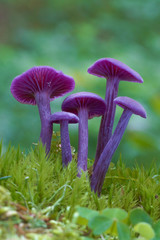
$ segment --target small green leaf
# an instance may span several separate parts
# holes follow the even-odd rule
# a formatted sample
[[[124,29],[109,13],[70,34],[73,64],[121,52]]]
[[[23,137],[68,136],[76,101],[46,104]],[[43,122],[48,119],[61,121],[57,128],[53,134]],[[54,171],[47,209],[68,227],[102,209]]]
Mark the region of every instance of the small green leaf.
[[[93,234],[98,235],[102,234],[103,233],[108,229],[109,229],[113,222],[113,220],[107,218],[107,217],[100,215],[98,216],[96,216],[91,219],[88,223],[89,229],[90,227],[93,231]]]
[[[88,220],[92,219],[93,217],[99,215],[99,212],[94,210],[83,207],[78,207],[77,210],[80,216],[80,217],[84,218]]]
[[[132,224],[134,225],[140,222],[145,222],[151,224],[152,224],[152,220],[148,214],[143,210],[139,208],[135,208],[137,209],[134,209],[130,212],[129,217]]]
[[[88,220],[87,219],[80,216],[79,215],[76,219],[76,224],[87,226],[88,224]]]
[[[118,235],[117,228],[117,222],[115,219],[109,229],[108,229],[104,232],[109,235],[116,236]]]
[[[94,217],[95,216],[99,215],[99,212],[94,210],[89,209],[84,207],[78,207],[77,210],[79,215],[76,222],[81,225],[88,225],[88,221]]]
[[[158,222],[153,225],[153,228],[155,232],[157,238],[158,236],[160,239],[160,219]]]
[[[134,226],[134,230],[135,232],[140,234],[140,235],[148,240],[151,240],[153,237],[154,239],[155,233],[151,225],[145,222],[141,222],[139,223]]]
[[[104,215],[108,218],[114,220],[118,220],[120,221],[125,219],[125,217],[126,219],[128,215],[126,211],[122,209],[118,208],[107,208],[102,211],[102,215]]]
[[[117,227],[119,240],[130,240],[131,239],[129,227],[125,224],[120,222],[117,222]]]

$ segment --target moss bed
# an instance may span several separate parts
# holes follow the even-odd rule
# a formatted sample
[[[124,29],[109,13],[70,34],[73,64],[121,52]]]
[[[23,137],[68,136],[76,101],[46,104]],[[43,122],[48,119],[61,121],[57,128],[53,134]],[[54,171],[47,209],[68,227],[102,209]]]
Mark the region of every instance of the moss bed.
[[[93,160],[88,160],[88,172],[82,174],[81,178],[77,177],[76,153],[72,148],[73,159],[66,169],[62,167],[60,140],[59,134],[53,134],[51,156],[46,159],[45,150],[41,144],[36,146],[27,153],[22,152],[20,148],[16,149],[11,146],[2,154],[2,143],[0,154],[0,239],[34,239],[41,239],[45,240],[56,239],[82,239],[86,240],[93,239],[151,239],[155,240],[160,239],[160,201],[160,171],[154,164],[147,170],[137,165],[132,168],[126,167],[120,158],[116,164],[111,164],[104,183],[101,196],[99,197],[91,191],[90,186],[89,177],[92,173]]]

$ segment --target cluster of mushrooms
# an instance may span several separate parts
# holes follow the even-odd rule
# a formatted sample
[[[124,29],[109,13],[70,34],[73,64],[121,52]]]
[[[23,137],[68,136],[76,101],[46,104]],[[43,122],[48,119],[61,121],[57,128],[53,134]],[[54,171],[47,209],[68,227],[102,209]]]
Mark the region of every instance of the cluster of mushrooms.
[[[67,166],[72,159],[72,157],[68,127],[68,123],[79,123],[79,129],[78,151],[77,164],[78,172],[77,177],[81,176],[82,171],[87,171],[88,145],[88,119],[92,119],[94,117],[102,116],[101,121],[97,145],[95,160],[93,166],[93,171],[90,178],[91,188],[94,192],[100,195],[105,176],[113,155],[117,148],[128,124],[130,118],[133,113],[146,119],[146,112],[142,105],[136,101],[128,97],[117,97],[118,93],[119,81],[125,81],[143,83],[142,77],[132,69],[123,63],[115,59],[109,58],[102,58],[94,63],[88,70],[88,73],[99,77],[106,78],[107,82],[105,100],[96,94],[88,92],[81,92],[72,94],[65,99],[62,104],[62,111],[51,114],[50,102],[56,98],[64,95],[75,89],[75,82],[73,78],[64,74],[60,71],[58,71],[53,68],[46,66],[40,66],[32,68],[18,76],[12,81],[11,88],[11,93],[16,100],[24,104],[38,105],[38,107],[41,123],[41,128],[40,139],[46,148],[46,153],[49,154],[51,143],[53,128],[53,124],[60,124],[62,157],[62,162],[63,166]],[[124,109],[114,133],[112,133],[113,125],[115,116],[116,104]]]

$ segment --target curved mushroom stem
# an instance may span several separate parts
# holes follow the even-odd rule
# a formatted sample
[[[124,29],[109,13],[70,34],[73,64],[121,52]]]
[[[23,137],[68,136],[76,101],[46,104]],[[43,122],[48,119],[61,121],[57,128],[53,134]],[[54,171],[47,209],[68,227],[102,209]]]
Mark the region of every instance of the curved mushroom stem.
[[[61,121],[60,126],[61,137],[61,141],[62,157],[62,162],[63,166],[67,166],[70,161],[71,163],[72,157],[70,142],[68,127],[68,121]]]
[[[115,152],[119,144],[127,126],[132,113],[129,109],[125,109],[122,114],[120,119],[114,132],[114,133],[105,147],[98,161],[97,165],[96,165],[91,178],[91,188],[95,193],[97,192],[100,197],[100,195],[102,187],[105,177],[107,171],[113,155]]]
[[[41,129],[40,138],[44,146],[46,146],[46,153],[48,154],[50,150],[51,142],[52,137],[53,125],[50,121],[51,112],[50,105],[50,99],[49,95],[45,92],[37,92],[35,95],[35,99],[37,104],[40,116],[41,122]]]
[[[94,170],[96,166],[100,156],[103,151],[104,147],[105,147],[112,135],[112,132],[114,120],[115,115],[116,105],[113,100],[117,97],[119,84],[119,80],[115,77],[113,78],[109,78],[107,79],[106,94],[105,98],[106,106],[106,110],[103,116],[102,116],[99,133],[98,138],[97,148],[96,152],[95,161],[93,167]]]
[[[88,110],[85,108],[80,108],[78,113],[79,121],[79,132],[78,149],[78,177],[82,176],[81,175],[81,170],[86,171],[87,171],[87,167],[88,149]]]

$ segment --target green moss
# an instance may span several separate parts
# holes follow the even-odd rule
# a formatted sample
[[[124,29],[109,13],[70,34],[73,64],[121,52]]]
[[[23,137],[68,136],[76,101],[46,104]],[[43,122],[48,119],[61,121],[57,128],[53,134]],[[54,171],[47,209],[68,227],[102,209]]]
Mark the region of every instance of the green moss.
[[[51,153],[49,157],[46,157],[44,149],[41,144],[38,145],[27,154],[21,152],[20,148],[16,149],[10,146],[8,148],[5,153],[1,153],[0,164],[0,177],[11,176],[10,178],[2,180],[0,183],[9,190],[14,201],[16,201],[35,211],[40,211],[44,214],[53,218],[54,219],[58,219],[63,216],[65,218],[71,220],[76,206],[86,207],[97,210],[102,210],[107,207],[117,207],[125,209],[127,211],[138,206],[147,211],[150,215],[155,220],[160,218],[160,206],[159,202],[160,194],[160,186],[159,182],[160,176],[160,171],[153,165],[149,170],[136,166],[133,168],[127,168],[120,159],[116,165],[111,164],[108,172],[106,176],[102,191],[101,197],[99,198],[91,191],[88,173],[83,173],[81,178],[77,178],[77,173],[76,154],[73,148],[73,159],[67,168],[62,168],[61,152],[59,134],[53,134]],[[91,160],[89,165],[92,165]]]
[[[4,206],[8,205],[10,203],[11,199],[10,192],[6,189],[4,187],[0,186],[0,205],[1,207]]]

